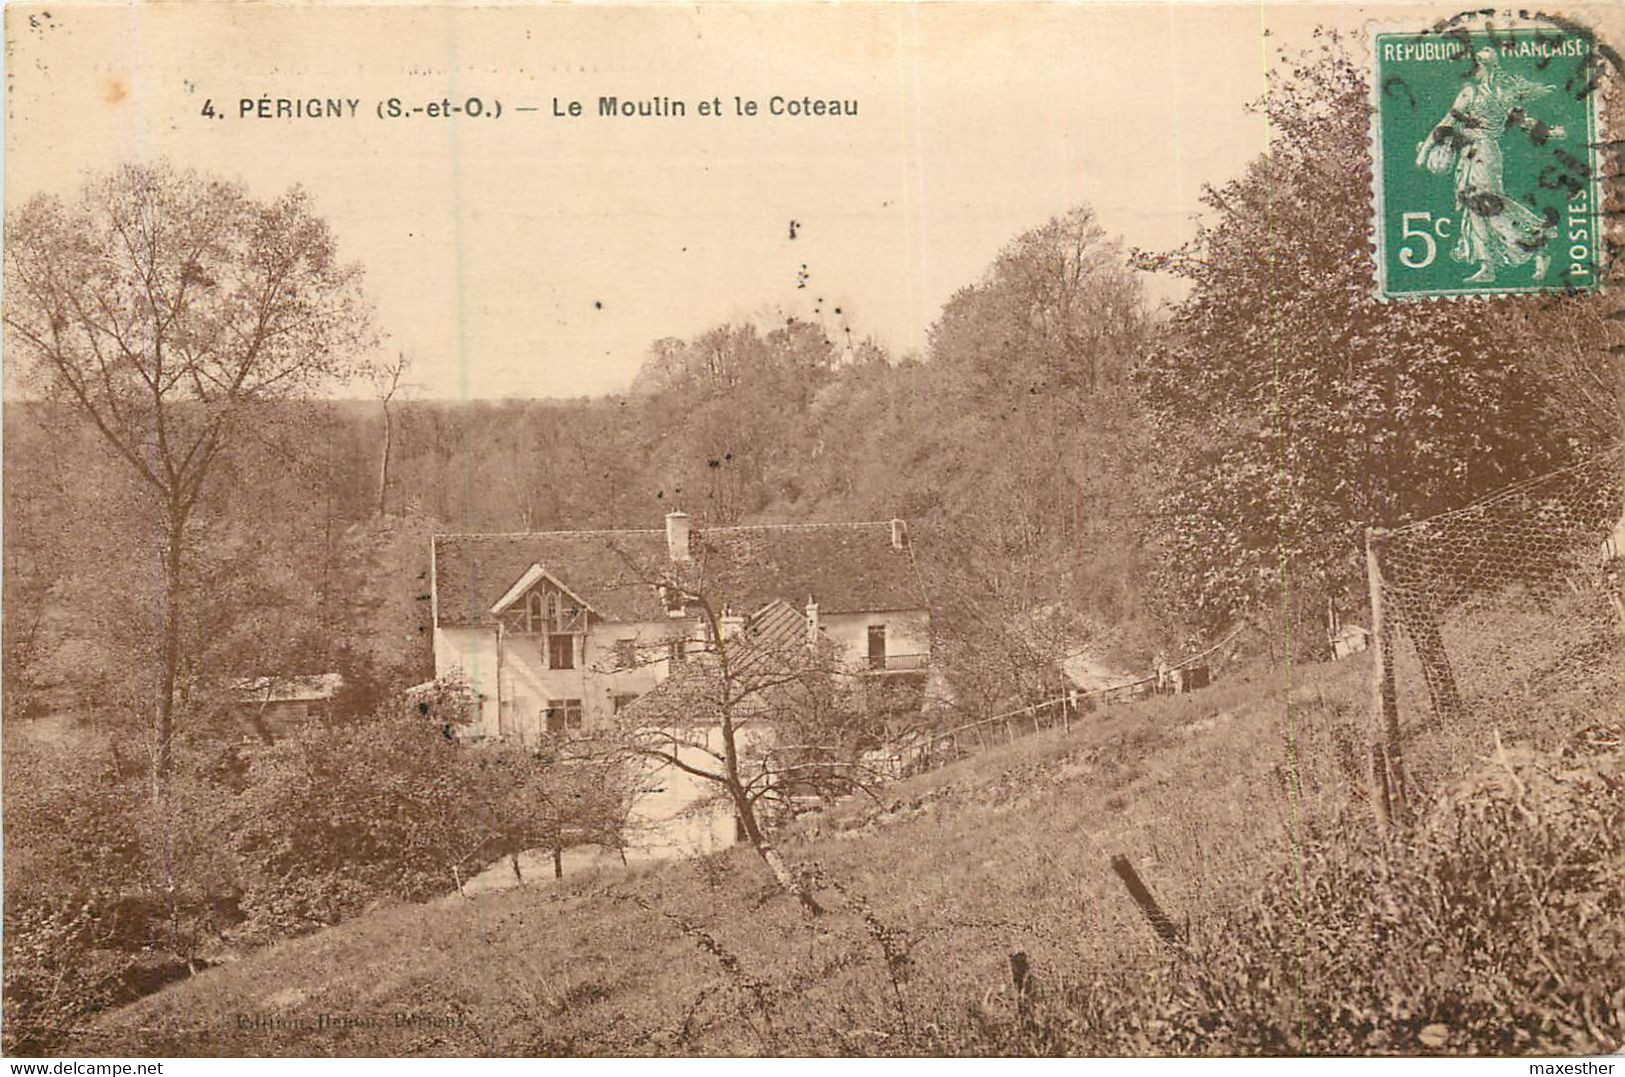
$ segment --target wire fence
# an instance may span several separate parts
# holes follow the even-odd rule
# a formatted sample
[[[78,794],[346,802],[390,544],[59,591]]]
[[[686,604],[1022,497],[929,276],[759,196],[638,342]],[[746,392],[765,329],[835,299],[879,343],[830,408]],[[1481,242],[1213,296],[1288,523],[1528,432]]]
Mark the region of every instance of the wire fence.
[[[1509,486],[1471,505],[1390,531],[1374,529],[1368,534],[1367,567],[1372,611],[1374,754],[1378,797],[1394,812],[1404,810],[1403,739],[1421,724],[1469,733],[1495,729],[1504,720],[1559,731],[1607,712],[1606,695],[1613,693],[1615,714],[1625,696],[1625,603],[1622,598],[1619,542],[1625,531],[1625,451],[1618,447],[1566,468]]]

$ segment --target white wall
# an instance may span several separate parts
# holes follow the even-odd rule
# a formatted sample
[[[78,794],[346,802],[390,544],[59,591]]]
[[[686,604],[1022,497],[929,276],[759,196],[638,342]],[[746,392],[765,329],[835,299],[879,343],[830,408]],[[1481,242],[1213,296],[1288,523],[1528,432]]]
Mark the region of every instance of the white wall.
[[[498,697],[496,643],[495,628],[469,627],[436,627],[434,640],[435,672],[437,679],[458,671],[467,678],[479,701],[479,715],[470,734],[478,736],[494,736],[498,734]]]
[[[883,625],[887,628],[886,647],[888,655],[922,655],[930,652],[929,614],[923,610],[900,610],[824,614],[820,615],[820,624],[824,632],[841,647],[846,660],[862,665],[868,653],[868,628],[874,625]]]
[[[613,696],[646,692],[668,675],[667,644],[674,637],[700,638],[696,621],[674,618],[656,623],[592,623],[569,671],[546,669],[546,635],[497,630],[493,627],[437,628],[435,634],[435,672],[438,677],[460,669],[482,700],[475,735],[510,738],[533,744],[546,728],[542,710],[551,700],[582,699],[585,728],[605,728],[613,719]],[[732,806],[717,799],[714,784],[672,766],[652,762],[643,783],[648,791],[635,806],[631,853],[645,857],[681,856],[718,850],[736,843],[736,823]],[[923,654],[930,652],[928,613],[916,610],[822,615],[819,624],[852,663],[861,664],[867,656],[869,626],[886,624],[888,655]],[[616,642],[633,639],[638,660],[630,669],[617,668]],[[693,765],[713,769],[717,762],[699,749],[683,749],[678,756]],[[720,744],[720,730],[707,735],[708,742]]]
[[[514,738],[532,744],[545,728],[540,710],[549,699],[582,698],[585,724],[600,726],[612,720],[614,693],[646,692],[667,675],[666,641],[694,628],[693,622],[674,619],[668,623],[594,625],[573,670],[546,670],[543,636],[504,631],[499,645],[504,708],[498,708],[499,639],[496,627],[442,627],[435,632],[435,670],[437,677],[460,670],[480,697],[480,710],[473,736]],[[676,768],[652,760],[641,782],[646,791],[634,808],[630,855],[646,858],[686,856],[723,849],[735,843],[736,827],[732,806],[716,799],[714,784]],[[615,641],[625,638],[638,640],[640,661],[630,669],[615,669]],[[686,748],[678,756],[692,765],[713,770],[717,762],[700,749]],[[709,733],[707,743],[720,744],[720,731]]]
[[[667,644],[670,639],[695,633],[693,621],[674,619],[668,622],[630,623],[595,622],[578,644],[572,669],[548,669],[546,635],[503,630],[494,627],[438,627],[435,633],[435,670],[437,678],[459,669],[481,698],[479,721],[473,735],[513,737],[532,744],[545,730],[544,709],[551,703],[567,699],[582,700],[584,729],[603,728],[613,720],[615,695],[645,693],[667,675]],[[630,668],[618,668],[616,646],[620,639],[633,639],[637,659]]]
[[[721,850],[736,843],[735,811],[715,783],[653,759],[642,776],[644,791],[633,809],[630,842],[633,851],[645,857],[662,858],[697,855]],[[698,768],[715,771],[720,764],[706,750],[686,746],[677,751],[679,759]],[[720,728],[702,732],[708,746],[720,749]],[[691,732],[689,739],[699,739]]]

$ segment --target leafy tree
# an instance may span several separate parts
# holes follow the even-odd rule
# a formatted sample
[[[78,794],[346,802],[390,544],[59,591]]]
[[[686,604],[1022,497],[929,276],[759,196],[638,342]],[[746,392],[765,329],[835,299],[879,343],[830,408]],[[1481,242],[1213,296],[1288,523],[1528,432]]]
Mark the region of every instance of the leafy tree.
[[[682,493],[690,504],[703,504],[706,517],[716,525],[729,525],[760,512],[798,486],[807,444],[815,437],[805,414],[817,392],[834,378],[839,352],[819,324],[791,319],[764,333],[751,323],[720,325],[687,342],[665,339],[656,342],[633,384],[633,399],[641,406],[638,415],[659,441],[648,453],[660,490]]]
[[[472,763],[473,754],[435,723],[415,714],[386,713],[369,722],[331,729],[308,728],[252,756],[247,786],[236,802],[232,841],[253,877],[243,903],[250,933],[266,940],[338,922],[382,898],[422,900],[453,888],[458,871],[474,870],[497,857],[486,854],[491,835],[481,800],[490,794]]]
[[[138,479],[159,521],[164,615],[155,658],[155,776],[162,780],[170,770],[178,671],[182,663],[183,609],[191,523],[218,461],[251,436],[266,404],[316,390],[345,375],[370,337],[370,320],[359,293],[359,269],[339,262],[329,230],[297,188],[270,202],[255,201],[241,186],[161,165],[126,165],[88,182],[76,200],[39,194],[6,218],[4,322],[9,340],[26,359],[32,390],[89,421]]]
[[[1121,248],[1105,234],[1088,207],[1078,207],[1014,238],[999,254],[981,280],[956,292],[931,329],[929,356],[920,373],[927,385],[911,435],[916,440],[914,480],[931,487],[939,506],[926,512],[929,536],[920,551],[958,681],[973,698],[1028,697],[1053,681],[1055,662],[1093,631],[1129,638],[1139,614],[1136,586],[1145,434],[1127,376],[1150,331],[1138,283]],[[1052,626],[1070,622],[1069,633],[1031,632],[1035,616]],[[1038,634],[1048,636],[1042,657],[1029,653]],[[1049,616],[1061,606],[1073,616]]]
[[[231,799],[182,751],[165,798],[150,798],[138,773],[127,773],[119,756],[89,738],[71,735],[44,742],[6,725],[6,844],[4,1044],[9,1052],[39,1053],[58,1045],[79,1022],[104,1009],[130,1001],[196,969],[222,925],[233,919],[232,902],[241,888],[229,842],[222,842]]]
[[[1579,433],[1570,417],[1552,413],[1547,363],[1555,347],[1586,349],[1598,341],[1573,339],[1577,332],[1596,332],[1595,300],[1583,297],[1475,298],[1427,304],[1379,302],[1374,296],[1369,238],[1368,96],[1364,73],[1335,34],[1324,34],[1316,53],[1282,61],[1259,108],[1270,121],[1271,147],[1238,178],[1205,193],[1210,215],[1189,245],[1171,253],[1141,256],[1142,265],[1188,280],[1192,290],[1135,375],[1154,433],[1161,474],[1155,529],[1161,555],[1156,584],[1171,617],[1210,631],[1235,618],[1278,603],[1289,574],[1307,610],[1318,611],[1351,580],[1364,526],[1419,518],[1567,460]]]

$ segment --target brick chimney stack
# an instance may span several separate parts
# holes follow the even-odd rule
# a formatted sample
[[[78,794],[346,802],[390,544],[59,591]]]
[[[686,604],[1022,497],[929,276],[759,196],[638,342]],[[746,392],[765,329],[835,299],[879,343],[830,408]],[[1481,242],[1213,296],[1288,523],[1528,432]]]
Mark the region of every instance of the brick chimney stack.
[[[894,517],[890,522],[891,528],[891,542],[893,549],[902,550],[907,547],[907,529],[905,521]]]
[[[686,513],[675,511],[665,516],[669,560],[675,563],[684,563],[690,560],[690,520]]]
[[[807,641],[809,646],[814,646],[820,629],[819,606],[809,594],[806,605],[805,612],[807,631]]]

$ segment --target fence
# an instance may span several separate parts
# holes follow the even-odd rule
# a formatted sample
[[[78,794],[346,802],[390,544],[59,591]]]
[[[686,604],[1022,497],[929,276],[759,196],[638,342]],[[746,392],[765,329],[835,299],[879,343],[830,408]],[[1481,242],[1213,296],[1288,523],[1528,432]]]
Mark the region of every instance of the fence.
[[[923,734],[916,742],[885,756],[886,771],[893,777],[900,777],[945,765],[998,744],[1012,743],[1019,737],[1057,728],[1069,728],[1082,712],[1085,703],[1081,693],[1070,694],[947,729]]]
[[[1209,683],[1206,659],[1250,627],[1244,623],[1207,648],[1144,678],[1094,690],[1073,689],[1062,695],[949,728],[920,733],[910,742],[864,753],[860,759],[847,758],[841,746],[798,744],[769,747],[764,765],[770,770],[799,769],[814,783],[845,772],[863,781],[896,780],[943,766],[996,745],[1013,743],[1017,738],[1056,728],[1069,729],[1074,722],[1095,709],[1140,701],[1160,692],[1204,687]],[[918,664],[891,668],[925,668],[925,656],[887,656],[921,660]]]
[[[1371,529],[1367,536],[1367,570],[1372,616],[1372,766],[1376,808],[1385,821],[1407,811],[1403,758],[1404,725],[1420,720],[1492,730],[1500,713],[1539,708],[1552,729],[1594,721],[1609,692],[1625,694],[1625,654],[1619,553],[1609,535],[1625,526],[1625,453],[1617,448],[1570,467],[1511,486],[1471,505],[1393,530]]]

